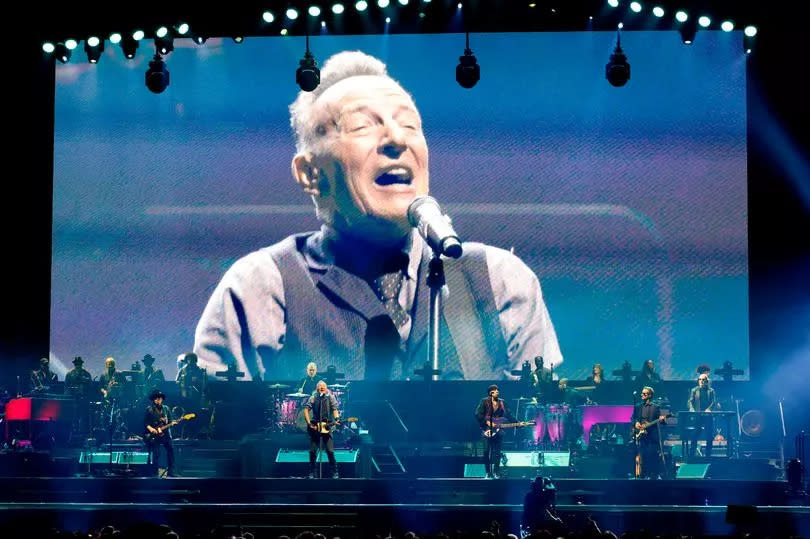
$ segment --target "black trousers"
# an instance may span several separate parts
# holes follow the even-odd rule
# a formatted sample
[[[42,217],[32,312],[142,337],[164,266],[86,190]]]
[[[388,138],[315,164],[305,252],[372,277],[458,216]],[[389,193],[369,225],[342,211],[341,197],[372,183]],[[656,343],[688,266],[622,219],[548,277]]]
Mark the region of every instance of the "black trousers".
[[[326,451],[328,460],[333,469],[336,465],[336,462],[334,452],[334,445],[331,433],[320,433],[314,429],[308,428],[308,432],[310,439],[310,448],[309,455],[311,468],[315,466],[318,452],[320,445]]]
[[[164,435],[158,437],[147,444],[152,456],[152,464],[157,466],[159,461],[160,446],[163,446],[166,452],[167,468],[168,473],[174,473],[174,455],[172,441],[170,437],[164,434]]]
[[[649,477],[653,478],[659,475],[663,475],[664,471],[658,438],[647,436],[639,442],[638,450],[641,462],[640,473],[640,477]]]
[[[503,439],[503,435],[500,431],[493,436],[484,438],[485,440],[484,454],[486,474],[491,474],[492,472],[499,473],[501,462],[501,450]]]

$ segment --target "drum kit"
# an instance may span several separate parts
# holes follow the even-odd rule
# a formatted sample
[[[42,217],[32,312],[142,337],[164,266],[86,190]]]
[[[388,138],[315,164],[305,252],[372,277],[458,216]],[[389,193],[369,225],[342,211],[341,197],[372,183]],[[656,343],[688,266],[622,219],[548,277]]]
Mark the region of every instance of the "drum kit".
[[[531,444],[551,449],[566,449],[579,436],[577,407],[564,403],[542,404],[538,403],[536,398],[526,397],[517,398],[516,417],[521,421],[534,421],[534,426],[531,430],[532,436]]]
[[[267,423],[266,432],[287,432],[292,433],[296,432],[305,433],[307,428],[304,412],[305,405],[311,394],[301,392],[285,393],[284,390],[290,390],[290,385],[276,383],[268,386],[269,393],[267,405]],[[332,384],[327,386],[338,402],[338,408],[342,409],[341,400],[347,400],[348,384]]]

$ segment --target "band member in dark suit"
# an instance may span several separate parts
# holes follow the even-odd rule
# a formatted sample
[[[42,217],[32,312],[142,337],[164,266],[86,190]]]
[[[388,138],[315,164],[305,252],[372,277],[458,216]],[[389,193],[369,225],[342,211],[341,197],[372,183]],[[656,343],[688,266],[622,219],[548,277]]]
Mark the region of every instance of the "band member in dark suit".
[[[49,391],[58,381],[58,376],[49,369],[49,357],[42,357],[40,361],[39,367],[31,372],[31,387],[32,391],[41,392]]]
[[[308,427],[308,432],[310,439],[310,467],[309,478],[315,478],[318,449],[321,445],[326,451],[331,470],[331,476],[334,480],[339,478],[338,470],[334,453],[334,446],[330,428],[323,428],[325,423],[338,423],[340,419],[337,400],[327,387],[326,382],[322,380],[317,383],[315,392],[309,399],[305,405],[304,414]]]
[[[708,372],[704,372],[698,375],[698,385],[691,389],[689,398],[687,402],[687,407],[690,412],[711,412],[717,407],[717,403],[714,389],[710,387],[710,382]],[[702,436],[706,443],[705,456],[709,457],[712,451],[714,431],[713,416],[707,415],[696,419],[693,425],[694,429],[690,435],[688,453],[689,456],[693,456],[696,450],[697,442]]]
[[[494,384],[488,387],[488,396],[483,398],[478,404],[475,414],[476,419],[484,431],[494,428],[505,420],[509,422],[517,422],[507,409],[505,400],[499,398],[499,387]],[[486,474],[488,479],[496,479],[500,477],[501,451],[503,436],[502,431],[498,429],[492,436],[485,436],[485,449],[484,453]]]
[[[660,477],[663,472],[659,424],[666,418],[661,413],[660,408],[651,402],[654,392],[653,387],[645,386],[641,392],[642,403],[636,406],[633,414],[634,434],[637,443],[638,471],[639,477],[653,478]]]
[[[158,390],[154,390],[149,394],[149,399],[152,403],[146,410],[144,418],[144,424],[145,428],[144,439],[151,454],[152,463],[157,465],[159,458],[159,450],[160,446],[164,447],[166,453],[167,467],[167,471],[166,475],[170,477],[175,477],[176,473],[174,469],[174,454],[170,429],[165,427],[171,422],[171,413],[169,407],[164,405],[165,394]]]

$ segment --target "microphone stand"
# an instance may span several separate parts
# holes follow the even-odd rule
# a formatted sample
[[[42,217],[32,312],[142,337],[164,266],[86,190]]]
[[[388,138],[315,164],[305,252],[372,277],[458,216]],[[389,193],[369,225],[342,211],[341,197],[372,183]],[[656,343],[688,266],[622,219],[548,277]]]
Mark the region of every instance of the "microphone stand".
[[[429,312],[429,323],[428,346],[429,361],[434,371],[439,370],[440,318],[442,309],[441,294],[442,287],[446,284],[443,262],[439,254],[434,249],[434,255],[430,261],[428,270],[427,283],[430,289]],[[439,374],[432,374],[431,381],[437,381],[439,378]]]

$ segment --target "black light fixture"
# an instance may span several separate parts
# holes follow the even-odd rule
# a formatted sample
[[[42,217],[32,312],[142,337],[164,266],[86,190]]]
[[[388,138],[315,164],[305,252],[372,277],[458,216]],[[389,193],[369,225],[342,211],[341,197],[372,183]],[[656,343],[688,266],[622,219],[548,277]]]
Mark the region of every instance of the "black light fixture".
[[[320,82],[320,72],[314,57],[309,48],[309,33],[307,29],[306,40],[306,51],[303,59],[300,60],[298,69],[296,71],[296,82],[302,91],[310,92],[316,89]]]
[[[697,31],[697,24],[693,19],[688,19],[681,24],[679,28],[679,32],[681,36],[682,42],[687,45],[691,45],[694,41]]]
[[[464,88],[469,89],[475,86],[480,79],[480,67],[469,45],[469,32],[465,32],[466,36],[466,42],[463,56],[459,56],[459,63],[456,68],[456,81]]]
[[[122,51],[127,59],[132,59],[135,57],[139,44],[138,40],[137,40],[131,35],[123,35],[120,44]]]
[[[89,63],[97,64],[104,50],[104,41],[94,35],[85,41],[84,47]]]
[[[605,68],[605,74],[606,78],[611,85],[615,87],[620,87],[625,85],[630,78],[630,65],[627,61],[627,58],[621,47],[620,40],[620,31],[617,31],[617,42],[614,50]]]
[[[195,34],[192,38],[192,39],[197,45],[201,45],[205,43],[207,41],[207,37],[199,34]]]
[[[65,44],[60,42],[55,45],[53,56],[62,63],[67,63],[70,59],[72,54],[71,50],[67,48]]]
[[[168,86],[170,82],[170,74],[162,58],[157,51],[150,63],[145,75],[145,84],[150,91],[157,94],[162,93]]]
[[[162,37],[155,37],[154,41],[156,50],[160,55],[164,56],[168,54],[174,50],[173,41],[173,37],[169,34]]]

